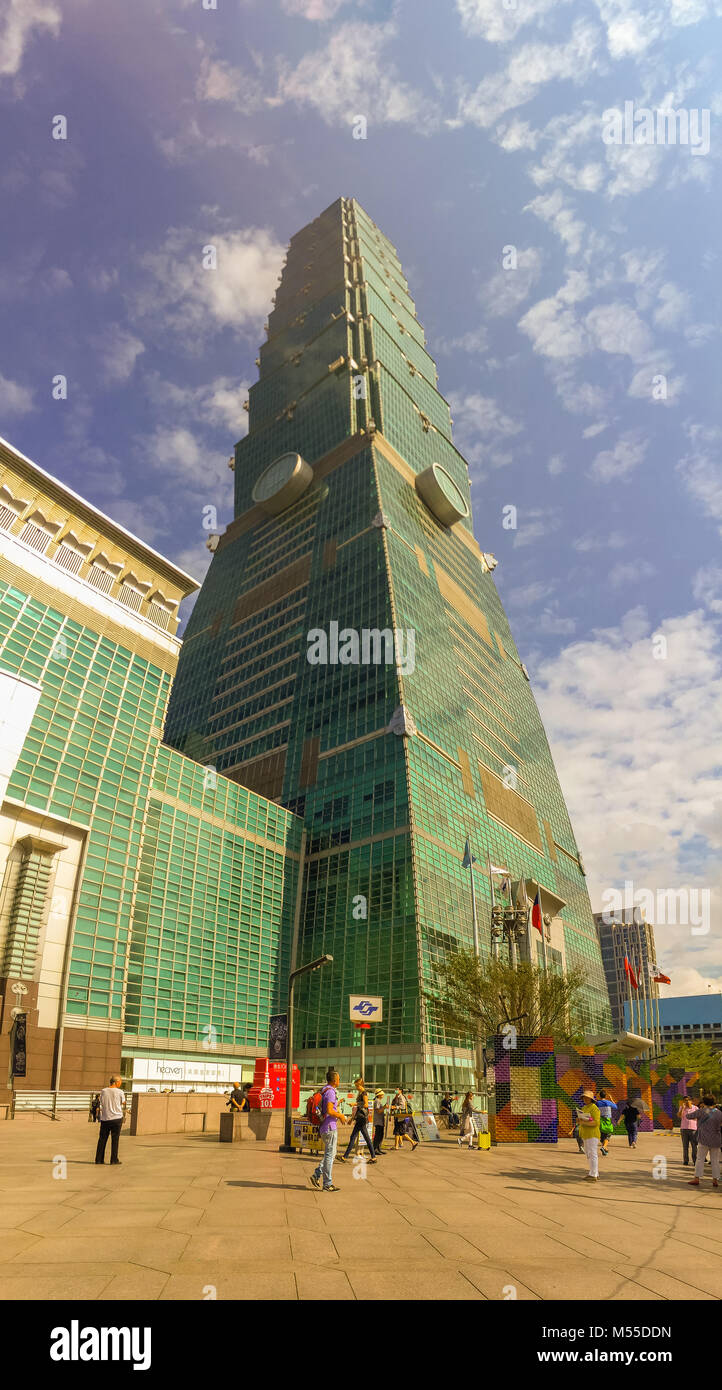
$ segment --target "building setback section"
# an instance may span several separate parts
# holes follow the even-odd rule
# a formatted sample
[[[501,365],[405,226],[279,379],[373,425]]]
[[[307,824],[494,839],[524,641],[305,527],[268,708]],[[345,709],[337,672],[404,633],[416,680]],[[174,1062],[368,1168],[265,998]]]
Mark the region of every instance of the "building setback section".
[[[260,355],[259,381],[249,391],[249,433],[234,450],[235,516],[219,543],[186,632],[165,729],[168,743],[302,815],[308,834],[299,962],[330,951],[334,965],[298,982],[298,1047],[305,1080],[316,1076],[330,1054],[345,1070],[355,1067],[347,995],[363,990],[384,996],[384,1019],[368,1039],[369,1070],[376,1083],[461,1084],[471,1064],[472,1050],[447,1037],[428,997],[434,990],[434,963],[472,940],[468,874],[460,865],[467,834],[477,859],[482,951],[490,950],[490,892],[486,857],[543,894],[549,959],[560,967],[582,966],[586,977],[580,1026],[609,1027],[609,1001],[580,856],[536,704],[492,577],[494,559],[483,552],[473,534],[467,463],[453,446],[449,413],[395,249],[355,201],[341,198],[292,239]],[[308,633],[334,625],[341,629],[413,632],[414,669],[384,663],[317,665],[307,661]],[[522,951],[536,963],[543,944],[529,934]]]

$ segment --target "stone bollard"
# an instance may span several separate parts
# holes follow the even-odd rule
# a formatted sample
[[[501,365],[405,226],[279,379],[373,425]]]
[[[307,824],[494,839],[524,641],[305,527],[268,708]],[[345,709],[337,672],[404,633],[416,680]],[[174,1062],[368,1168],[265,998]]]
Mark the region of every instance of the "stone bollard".
[[[243,1130],[245,1126],[243,1124],[244,1117],[242,1113],[233,1113],[229,1112],[220,1114],[219,1129],[219,1142],[240,1142],[243,1138]]]

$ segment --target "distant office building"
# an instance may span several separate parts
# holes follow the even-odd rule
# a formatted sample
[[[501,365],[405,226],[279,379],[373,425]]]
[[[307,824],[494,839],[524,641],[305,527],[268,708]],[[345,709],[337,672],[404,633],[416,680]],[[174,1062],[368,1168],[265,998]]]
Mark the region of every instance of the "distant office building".
[[[722,993],[712,991],[700,995],[664,998],[659,1001],[660,1024],[663,1044],[676,1043],[689,1043],[701,1040],[711,1042],[714,1047],[722,1051]],[[629,1005],[625,1004],[625,1016],[629,1018]]]
[[[639,1035],[657,1039],[659,987],[652,977],[657,973],[656,950],[653,925],[645,920],[643,908],[637,907],[594,914],[611,1006],[613,1027],[620,1032],[628,1028]],[[625,1003],[632,999],[632,1020],[625,1014]],[[625,958],[631,967],[632,977],[625,970]]]
[[[7,444],[0,440],[0,1102],[8,1098],[9,1054],[15,1057],[14,1090],[96,1090],[117,1070],[145,1085],[222,1083],[251,1077],[254,1057],[266,1054],[268,1017],[283,1005],[296,914],[303,825],[295,815],[161,744],[162,729],[180,644],[175,634],[179,601],[198,586],[192,578]],[[24,1046],[18,1046],[17,1015],[25,1020]]]

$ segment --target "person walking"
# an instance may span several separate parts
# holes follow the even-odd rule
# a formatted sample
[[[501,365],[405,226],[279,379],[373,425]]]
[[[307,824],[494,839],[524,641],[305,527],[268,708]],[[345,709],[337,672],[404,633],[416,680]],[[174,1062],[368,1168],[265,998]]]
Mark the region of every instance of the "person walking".
[[[353,1126],[344,1156],[339,1155],[338,1162],[345,1162],[348,1158],[358,1135],[362,1136],[369,1152],[369,1162],[373,1163],[377,1161],[373,1144],[368,1131],[369,1110],[368,1097],[363,1078],[358,1077],[355,1081],[357,1092]]]
[[[118,1156],[120,1134],[126,1112],[126,1098],[121,1086],[121,1077],[111,1076],[108,1087],[103,1088],[99,1095],[99,1108],[100,1128],[95,1159],[95,1164],[103,1164],[108,1138],[112,1139],[110,1165],[121,1165]]]
[[[466,1092],[462,1105],[461,1114],[460,1132],[457,1142],[459,1147],[463,1147],[464,1138],[468,1137],[468,1148],[471,1149],[473,1145],[473,1141],[476,1134],[476,1125],[473,1113],[473,1092]]]
[[[574,1120],[572,1135],[576,1140],[579,1152],[584,1152],[583,1145],[579,1132],[578,1118],[581,1107],[575,1105],[573,1108]]]
[[[691,1146],[692,1152],[692,1166],[696,1164],[698,1141],[697,1129],[698,1111],[690,1097],[684,1096],[681,1101],[680,1108],[680,1131],[682,1140],[683,1160],[683,1166],[689,1166],[689,1152]]]
[[[450,1093],[447,1090],[442,1097],[440,1105],[440,1117],[445,1123],[447,1129],[451,1127],[451,1121],[452,1105]]]
[[[338,1191],[332,1181],[332,1173],[337,1145],[337,1121],[348,1124],[348,1119],[338,1107],[338,1095],[339,1075],[331,1066],[326,1073],[326,1084],[321,1091],[321,1122],[319,1126],[319,1133],[324,1145],[324,1155],[314,1172],[310,1176],[310,1182],[317,1190],[323,1185],[323,1191]]]
[[[578,1125],[589,1167],[585,1180],[598,1181],[599,1170],[600,1111],[594,1101],[594,1091],[586,1090],[581,1094],[584,1105],[578,1116]]]
[[[706,1095],[699,1104],[696,1117],[698,1146],[693,1179],[689,1181],[689,1185],[699,1186],[699,1179],[704,1176],[705,1158],[708,1152],[711,1169],[712,1184],[716,1189],[719,1185],[720,1169],[720,1148],[722,1144],[722,1111],[716,1107],[715,1098]]]
[[[406,1092],[407,1109],[406,1128],[412,1139],[413,1147],[417,1147],[420,1141],[418,1131],[413,1114],[413,1097],[411,1092]]]
[[[617,1105],[607,1094],[606,1090],[600,1089],[598,1093],[597,1104],[600,1115],[600,1153],[607,1157],[610,1138],[614,1130],[614,1118],[611,1111],[617,1111]]]
[[[621,1117],[624,1123],[627,1134],[629,1148],[636,1148],[640,1117],[639,1111],[631,1101],[627,1101]]]
[[[100,1101],[100,1093],[95,1093],[91,1099],[90,1114],[90,1120],[94,1123],[99,1121]]]
[[[408,1112],[408,1104],[402,1088],[398,1087],[392,1100],[391,1110],[394,1117],[394,1150],[402,1148],[404,1139],[412,1145],[412,1150],[415,1146],[414,1142],[408,1132],[406,1123]]]
[[[385,1095],[382,1089],[377,1089],[375,1093],[373,1108],[373,1143],[374,1151],[377,1156],[383,1153],[382,1144],[384,1136],[385,1126]]]

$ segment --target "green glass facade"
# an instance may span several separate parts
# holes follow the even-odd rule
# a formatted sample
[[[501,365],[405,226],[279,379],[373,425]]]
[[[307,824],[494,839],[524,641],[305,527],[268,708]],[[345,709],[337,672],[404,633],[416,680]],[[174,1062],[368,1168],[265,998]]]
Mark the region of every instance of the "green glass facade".
[[[0,677],[40,686],[38,703],[10,775],[2,808],[4,863],[0,901],[0,978],[25,981],[33,1009],[49,979],[58,992],[60,1008],[40,1003],[41,1026],[29,1032],[27,1088],[38,1090],[55,1084],[58,1062],[56,1027],[65,1026],[61,1089],[97,1086],[122,1056],[177,1055],[212,1062],[214,1055],[251,1061],[267,1049],[269,1015],[283,1009],[297,904],[303,825],[291,812],[208,770],[160,743],[174,664],[166,652],[158,665],[138,653],[136,635],[113,623],[114,637],[99,629],[112,626],[88,610],[85,623],[69,613],[82,607],[14,566],[16,579],[0,578]],[[42,964],[49,911],[66,917],[64,959]],[[58,864],[65,874],[62,894],[52,890]],[[69,867],[63,863],[72,838],[79,847]],[[52,578],[51,559],[34,561],[34,566]],[[33,839],[45,828],[56,838],[52,845]]]
[[[414,486],[417,476],[441,464],[471,511],[468,467],[452,443],[450,419],[395,250],[355,201],[341,199],[292,239],[249,401],[249,434],[235,450],[235,519],[220,541],[187,629],[166,725],[167,742],[298,813],[307,829],[304,896],[297,964],[329,951],[334,965],[299,982],[297,1046],[309,1077],[330,1054],[340,1065],[353,1062],[354,1028],[348,1017],[348,994],[365,992],[384,996],[384,1017],[369,1039],[369,1076],[378,1082],[440,1083],[462,1076],[472,1064],[469,1047],[447,1038],[425,1000],[435,960],[472,939],[468,873],[460,866],[467,834],[481,869],[488,859],[544,886],[560,901],[565,959],[588,973],[582,1024],[591,1028],[609,1023],[609,1006],[599,949],[578,850],[538,711],[492,577],[490,564],[473,537],[471,515],[442,525]],[[415,639],[414,660],[309,663],[309,633],[335,625],[356,631],[398,629]],[[276,516],[254,501],[254,489],[265,468],[291,450],[313,467],[313,480],[298,499]],[[490,879],[477,873],[481,950],[490,951]]]

